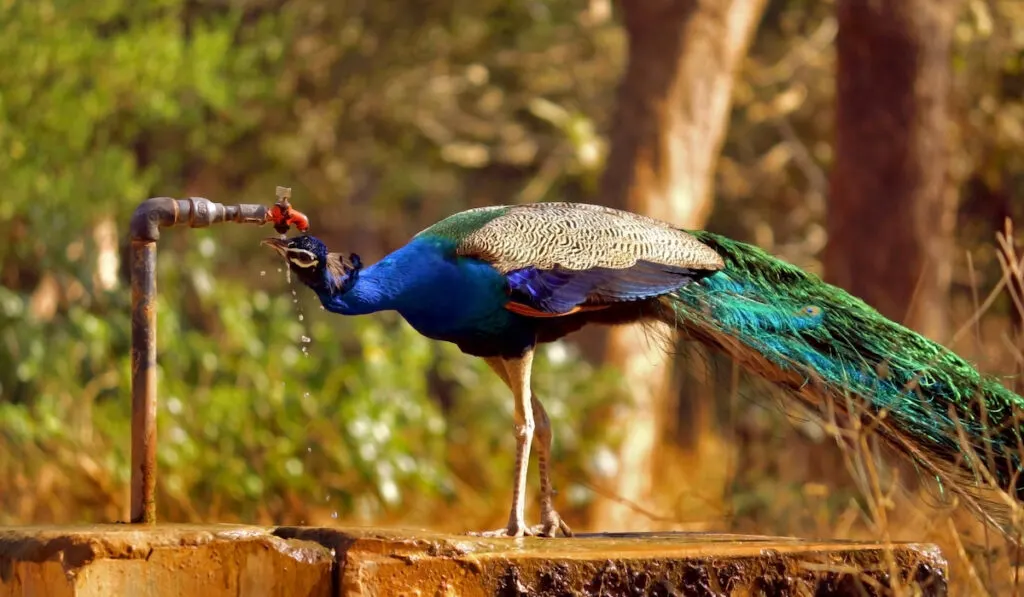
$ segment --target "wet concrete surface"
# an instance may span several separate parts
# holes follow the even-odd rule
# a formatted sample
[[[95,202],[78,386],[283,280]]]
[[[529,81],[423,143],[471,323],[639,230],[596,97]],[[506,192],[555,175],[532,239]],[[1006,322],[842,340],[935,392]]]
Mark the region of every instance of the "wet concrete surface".
[[[335,595],[386,596],[651,596],[887,596],[895,585],[920,587],[914,594],[945,596],[946,563],[934,545],[898,544],[888,547],[874,543],[811,541],[788,538],[692,533],[582,535],[571,539],[495,539],[397,529],[292,527],[267,528],[235,525],[160,525],[155,526],[105,525],[75,527],[23,527],[0,529],[0,597],[37,595],[72,596],[137,595],[141,597],[192,595],[331,596]]]

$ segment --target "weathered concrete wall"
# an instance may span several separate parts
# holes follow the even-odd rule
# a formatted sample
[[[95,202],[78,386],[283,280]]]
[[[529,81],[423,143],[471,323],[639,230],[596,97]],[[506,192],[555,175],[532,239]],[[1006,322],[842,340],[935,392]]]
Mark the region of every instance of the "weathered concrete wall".
[[[316,543],[279,538],[265,528],[231,526],[186,526],[164,525],[151,529],[121,524],[76,528],[20,528],[0,531],[0,597],[15,596],[89,597],[110,596],[135,596],[139,597],[244,595],[265,596],[327,597],[331,595],[334,557],[330,550]]]
[[[944,595],[946,563],[935,547],[902,543],[888,548],[876,544],[808,542],[795,539],[701,534],[607,535],[562,539],[490,539],[412,531],[285,527],[274,529],[231,525],[134,527],[125,524],[92,527],[0,529],[0,597],[17,596],[93,597],[119,595],[146,597],[209,596],[268,596],[324,597],[336,595],[510,596],[515,595],[696,595],[846,596],[885,595],[894,583],[920,585],[924,595]]]

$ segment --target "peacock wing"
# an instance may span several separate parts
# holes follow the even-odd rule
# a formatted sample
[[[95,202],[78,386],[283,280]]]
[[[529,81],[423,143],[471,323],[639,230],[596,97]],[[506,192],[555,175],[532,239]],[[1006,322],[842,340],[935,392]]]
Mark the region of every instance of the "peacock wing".
[[[712,272],[705,270],[701,271],[662,265],[644,261],[638,261],[631,267],[619,269],[607,268],[593,268],[582,270],[570,270],[556,266],[550,270],[528,267],[509,272],[506,276],[508,283],[510,299],[509,309],[525,315],[545,316],[570,314],[584,308],[599,308],[620,302],[647,299],[674,291]]]
[[[458,254],[484,259],[504,273],[528,267],[547,269],[558,267],[569,270],[585,270],[593,268],[626,269],[641,261],[688,269],[717,271],[725,266],[720,255],[688,233],[655,219],[598,205],[566,203],[537,203],[510,207],[459,239]]]
[[[595,307],[616,302],[643,299],[670,292],[722,268],[724,263],[718,253],[687,233],[658,220],[597,205],[561,203],[541,203],[510,207],[463,237],[457,247],[457,254],[485,260],[506,275],[509,285],[512,310],[528,315],[568,314],[583,306]]]

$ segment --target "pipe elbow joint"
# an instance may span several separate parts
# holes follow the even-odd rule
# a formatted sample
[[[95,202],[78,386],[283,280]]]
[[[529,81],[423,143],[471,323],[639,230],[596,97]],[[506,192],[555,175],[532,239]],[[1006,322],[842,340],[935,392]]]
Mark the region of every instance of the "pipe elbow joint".
[[[178,200],[168,197],[154,197],[142,202],[133,213],[129,226],[130,238],[134,241],[156,242],[159,238],[161,227],[174,225],[178,219],[179,209]]]

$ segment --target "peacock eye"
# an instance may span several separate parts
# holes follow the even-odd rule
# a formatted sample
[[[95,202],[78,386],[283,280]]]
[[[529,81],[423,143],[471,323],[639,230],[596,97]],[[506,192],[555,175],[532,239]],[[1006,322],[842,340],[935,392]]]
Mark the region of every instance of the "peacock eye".
[[[318,261],[315,255],[308,251],[300,249],[288,249],[288,259],[297,266],[303,268],[310,268],[317,265]]]

